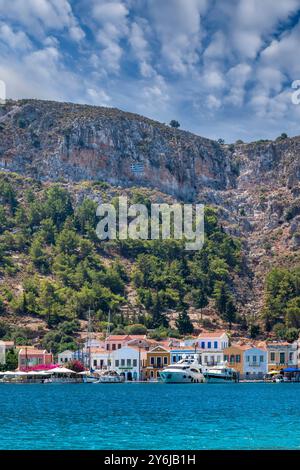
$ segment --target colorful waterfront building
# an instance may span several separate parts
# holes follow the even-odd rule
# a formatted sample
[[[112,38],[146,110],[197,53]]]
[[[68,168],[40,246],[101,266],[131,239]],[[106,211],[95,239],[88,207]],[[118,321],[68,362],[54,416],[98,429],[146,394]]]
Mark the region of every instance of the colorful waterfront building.
[[[180,346],[178,347],[170,348],[170,364],[172,364],[176,363],[184,358],[191,359],[196,355],[201,361],[201,351],[191,346]]]
[[[59,365],[67,363],[73,360],[74,358],[74,351],[68,350],[62,352],[57,355],[58,363]]]
[[[22,370],[23,369],[31,368],[36,366],[47,365],[53,364],[53,354],[45,350],[41,350],[31,346],[23,346],[19,349],[18,358],[18,368]]]
[[[284,341],[275,341],[271,342],[267,342],[268,360],[268,371],[275,370],[280,370],[287,367],[294,367],[298,365],[298,360],[297,356],[298,352],[297,341],[293,343],[289,343]]]
[[[251,344],[233,344],[224,350],[224,360],[240,374],[240,378],[249,379],[258,379],[262,378],[267,373],[268,369],[268,354],[266,348],[262,347],[257,347]]]
[[[163,368],[170,364],[170,351],[161,345],[157,345],[146,352],[146,365],[144,371],[144,375],[146,380],[155,380],[159,379],[159,374]]]
[[[14,342],[12,341],[2,341],[1,339],[0,344],[0,364],[4,365],[6,362],[6,355],[8,351],[14,349]]]
[[[141,380],[141,375],[142,365],[141,354],[142,350],[134,347],[125,346],[116,350],[111,353],[112,364],[112,368],[120,374],[124,375],[126,381]]]
[[[109,353],[106,349],[99,347],[95,348],[90,348],[90,353],[89,351],[90,356],[87,360],[87,365],[90,365],[91,368],[100,370],[105,369],[107,369],[110,365],[111,367],[111,358]]]
[[[103,347],[104,347],[108,350],[113,351],[121,348],[128,345],[128,342],[135,340],[145,340],[147,339],[146,335],[111,335],[104,341],[103,342]]]
[[[219,364],[224,361],[224,349],[229,346],[229,338],[225,330],[216,330],[218,331],[210,332],[206,331],[199,334],[197,338],[193,339],[185,340],[184,343],[186,345],[195,347],[201,351],[201,363],[206,366],[211,366]]]

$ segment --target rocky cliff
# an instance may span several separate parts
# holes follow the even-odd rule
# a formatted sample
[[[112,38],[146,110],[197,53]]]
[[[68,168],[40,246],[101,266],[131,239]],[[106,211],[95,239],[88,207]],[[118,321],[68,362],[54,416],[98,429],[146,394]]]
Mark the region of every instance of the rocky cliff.
[[[30,100],[8,101],[0,110],[0,169],[15,172],[45,181],[62,181],[71,183],[85,180],[106,181],[114,185],[123,187],[138,186],[156,188],[181,200],[208,203],[218,206],[225,229],[243,239],[249,265],[249,283],[236,286],[243,300],[245,311],[250,314],[259,312],[262,304],[263,279],[266,271],[275,264],[291,265],[299,262],[300,226],[300,137],[256,142],[248,144],[223,145],[187,132],[174,129],[141,116],[120,111],[116,109],[52,102]]]

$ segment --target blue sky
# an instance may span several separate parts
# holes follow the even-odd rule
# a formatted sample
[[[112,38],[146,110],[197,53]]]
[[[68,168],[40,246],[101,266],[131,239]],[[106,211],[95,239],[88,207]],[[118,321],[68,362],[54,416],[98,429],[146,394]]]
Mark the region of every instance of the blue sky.
[[[6,82],[8,98],[38,98],[115,107],[144,115],[166,123],[175,118],[181,123],[181,128],[212,138],[223,137],[228,143],[240,138],[247,141],[263,138],[273,138],[283,132],[293,135],[300,135],[300,105],[293,104],[291,98],[291,82],[300,79],[300,0],[41,0],[0,0],[0,79]]]

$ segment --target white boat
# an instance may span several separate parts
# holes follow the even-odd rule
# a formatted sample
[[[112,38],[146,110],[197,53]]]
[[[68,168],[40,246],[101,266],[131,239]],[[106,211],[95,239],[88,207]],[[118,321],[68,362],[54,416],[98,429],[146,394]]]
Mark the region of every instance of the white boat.
[[[201,366],[198,361],[197,354],[192,357],[187,357],[183,356],[183,359],[176,363],[168,366],[160,372],[160,377],[163,382],[168,383],[201,383],[205,382],[205,379],[202,370]]]
[[[204,371],[204,376],[206,380],[206,382],[211,383],[219,383],[238,382],[239,380],[239,375],[236,371],[235,369],[231,368],[226,364],[220,364],[206,369],[206,371]]]
[[[120,383],[124,382],[124,376],[121,375],[116,372],[117,371],[111,370],[107,370],[101,374],[98,381],[93,383]]]

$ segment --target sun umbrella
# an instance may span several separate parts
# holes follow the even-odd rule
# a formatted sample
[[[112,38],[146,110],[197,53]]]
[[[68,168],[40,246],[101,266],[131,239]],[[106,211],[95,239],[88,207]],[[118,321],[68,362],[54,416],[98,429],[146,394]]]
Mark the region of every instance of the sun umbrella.
[[[54,374],[52,373],[63,374],[70,374],[70,373],[74,374],[75,372],[72,370],[62,367],[56,367],[58,368],[50,369],[48,373]]]
[[[281,373],[278,371],[273,370],[273,371],[268,372],[268,375],[273,375]]]

